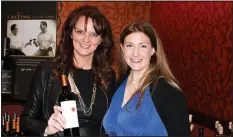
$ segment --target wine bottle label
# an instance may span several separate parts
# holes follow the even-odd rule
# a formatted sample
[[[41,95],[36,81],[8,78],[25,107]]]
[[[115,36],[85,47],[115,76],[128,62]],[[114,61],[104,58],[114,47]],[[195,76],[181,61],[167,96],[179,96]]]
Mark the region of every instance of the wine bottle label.
[[[65,129],[70,128],[79,127],[78,115],[77,112],[76,102],[75,100],[71,100],[69,101],[65,101],[61,102],[61,106],[63,110],[62,113],[62,114],[64,117],[66,121],[65,128]]]

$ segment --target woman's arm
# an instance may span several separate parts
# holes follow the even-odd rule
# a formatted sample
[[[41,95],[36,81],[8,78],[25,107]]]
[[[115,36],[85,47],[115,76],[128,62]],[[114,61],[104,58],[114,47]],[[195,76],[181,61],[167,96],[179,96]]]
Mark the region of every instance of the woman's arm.
[[[153,100],[160,116],[165,126],[169,136],[190,136],[190,132],[188,116],[188,107],[186,99],[184,95],[181,91],[179,91],[170,85],[163,79],[161,79],[155,91],[152,95]]]
[[[45,129],[47,126],[47,122],[44,118],[43,113],[42,101],[43,95],[44,90],[48,73],[45,72],[46,68],[41,65],[36,69],[31,85],[30,91],[27,98],[26,102],[20,116],[21,118],[21,128],[27,131],[31,134],[34,134],[43,136],[44,134]]]

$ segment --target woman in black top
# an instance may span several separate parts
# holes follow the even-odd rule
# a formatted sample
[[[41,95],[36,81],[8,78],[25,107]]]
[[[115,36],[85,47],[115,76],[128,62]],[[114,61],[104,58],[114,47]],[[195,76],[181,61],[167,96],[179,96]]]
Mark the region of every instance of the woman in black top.
[[[81,96],[87,109],[92,110],[87,112],[80,104],[77,93],[73,93],[76,98],[77,102],[78,113],[80,129],[80,136],[98,136],[102,134],[102,120],[105,113],[108,108],[109,102],[113,93],[115,81],[115,72],[112,70],[107,58],[111,49],[114,45],[111,28],[109,22],[97,8],[93,6],[86,5],[75,9],[68,17],[62,29],[62,36],[56,52],[56,58],[51,62],[42,63],[37,69],[31,86],[31,91],[29,94],[23,110],[21,114],[21,125],[24,130],[29,131],[30,135],[42,135],[40,136],[55,135],[62,136],[64,128],[64,118],[61,114],[61,108],[57,99],[61,90],[61,86],[60,75],[64,73],[68,75],[72,74],[75,84],[79,90]],[[96,84],[96,94],[94,94],[93,88]],[[92,99],[92,95],[95,95],[95,100]],[[94,104],[90,105],[92,101]]]

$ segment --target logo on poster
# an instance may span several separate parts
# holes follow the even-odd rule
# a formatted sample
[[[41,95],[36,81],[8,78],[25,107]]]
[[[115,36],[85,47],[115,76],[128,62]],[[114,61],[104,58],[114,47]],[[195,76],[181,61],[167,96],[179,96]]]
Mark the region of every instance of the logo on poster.
[[[71,109],[72,112],[75,112],[75,108],[73,106]]]
[[[12,20],[23,19],[31,19],[31,16],[30,15],[26,15],[22,12],[16,12],[15,15],[9,15],[7,16],[8,20]]]

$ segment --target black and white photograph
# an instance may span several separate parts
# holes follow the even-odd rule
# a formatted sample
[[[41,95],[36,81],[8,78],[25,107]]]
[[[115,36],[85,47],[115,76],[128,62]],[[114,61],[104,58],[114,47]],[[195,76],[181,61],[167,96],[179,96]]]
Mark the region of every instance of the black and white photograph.
[[[10,49],[10,54],[13,55],[34,56],[46,56],[53,57],[55,56],[56,46],[56,20],[8,20],[7,23],[7,38],[8,36],[10,42],[9,47],[5,47]]]
[[[39,64],[47,60],[53,59],[55,56],[56,46],[57,18],[57,6],[56,1],[49,2],[41,1],[1,1],[2,6],[1,23],[1,54],[1,67],[2,71],[1,79],[2,77],[1,88],[2,98],[4,102],[12,101],[12,100],[21,102],[25,101],[29,92],[30,88],[30,84],[34,75],[36,69]]]

